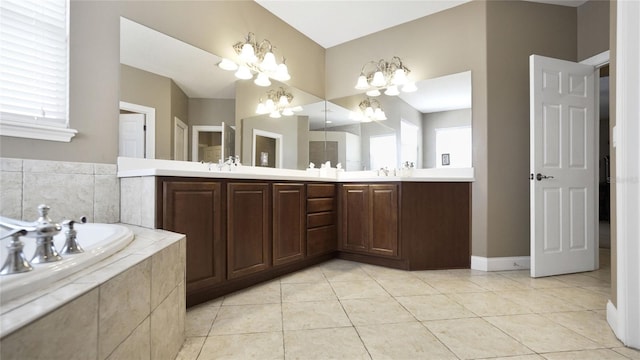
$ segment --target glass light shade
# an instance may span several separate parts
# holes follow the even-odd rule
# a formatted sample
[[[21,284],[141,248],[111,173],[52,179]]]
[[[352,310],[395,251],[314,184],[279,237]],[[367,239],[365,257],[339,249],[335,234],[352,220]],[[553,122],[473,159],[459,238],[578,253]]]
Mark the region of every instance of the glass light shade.
[[[387,119],[385,114],[380,108],[376,108],[374,112],[374,118],[377,120],[385,120]]]
[[[274,101],[272,99],[268,99],[265,104],[267,111],[270,112],[274,111],[276,107]]]
[[[287,65],[283,63],[282,63],[278,65],[276,72],[274,75],[274,79],[278,80],[279,81],[286,81],[291,79],[290,74],[289,76]]]
[[[257,114],[261,114],[260,115],[269,113],[269,112],[266,108],[265,104],[261,102],[260,102],[257,107],[256,112]]]
[[[372,107],[370,106],[369,106],[365,109],[364,114],[367,117],[372,117],[374,115],[374,111]]]
[[[285,106],[289,105],[289,101],[287,97],[288,96],[282,95],[279,99],[279,105],[284,106]]]
[[[271,83],[268,76],[264,73],[259,73],[254,81],[254,82],[256,85],[264,87],[272,85],[271,84]]]
[[[269,116],[271,118],[280,118],[281,116],[280,112],[278,111],[272,111]]]
[[[364,90],[370,87],[369,86],[366,76],[365,77],[362,73],[358,78],[355,88],[359,90]]]
[[[371,84],[373,86],[379,87],[384,86],[385,86],[386,82],[386,81],[382,72],[380,71],[376,71],[374,74]]]
[[[379,90],[378,89],[374,89],[366,92],[366,95],[372,97],[376,97],[380,95],[381,94]]]
[[[254,49],[252,45],[248,43],[246,43],[242,46],[241,50],[240,57],[244,62],[250,63],[254,63],[257,60]]]
[[[264,70],[268,72],[275,72],[278,70],[278,66],[274,55],[272,52],[267,52],[265,55],[263,60],[260,66]]]
[[[286,108],[282,111],[282,115],[286,116],[290,116],[294,115],[294,113],[291,108]]]
[[[238,69],[235,74],[236,77],[240,79],[244,79],[245,80],[250,79],[254,76],[253,75],[248,67],[244,65],[240,65]]]
[[[405,92],[413,92],[417,91],[417,87],[414,82],[408,82],[402,87],[402,91]]]
[[[238,65],[229,59],[225,58],[223,58],[221,62],[218,65],[221,69],[229,71],[234,71],[238,69]]]
[[[401,85],[405,84],[408,80],[405,71],[402,69],[397,69],[394,73],[392,81],[392,84],[397,85]]]
[[[385,95],[390,96],[395,96],[399,95],[399,91],[397,86],[393,85],[391,86],[389,86],[385,92]]]

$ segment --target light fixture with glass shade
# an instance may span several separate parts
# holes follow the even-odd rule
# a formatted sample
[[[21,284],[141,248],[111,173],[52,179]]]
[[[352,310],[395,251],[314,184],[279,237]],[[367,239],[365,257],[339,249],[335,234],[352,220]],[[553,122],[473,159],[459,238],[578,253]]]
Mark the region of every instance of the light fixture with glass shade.
[[[387,119],[386,115],[383,110],[379,101],[375,99],[366,98],[360,102],[358,106],[358,110],[350,112],[350,119],[363,122],[382,121]]]
[[[364,64],[362,68],[356,84],[355,88],[359,90],[366,90],[366,95],[372,97],[379,96],[383,89],[386,96],[397,96],[400,92],[400,88],[404,92],[412,92],[417,90],[416,84],[407,77],[410,71],[402,62],[399,57],[395,56],[389,62],[382,59],[378,61],[371,61]]]
[[[294,115],[294,112],[301,111],[303,107],[297,106],[292,106],[293,95],[282,87],[268,90],[266,94],[266,100],[264,101],[260,98],[256,111],[257,114],[264,115],[269,114],[269,117],[274,118],[279,118],[282,116],[290,116]]]
[[[235,71],[235,76],[240,79],[252,79],[256,73],[254,84],[265,87],[271,85],[270,78],[280,81],[288,81],[290,77],[284,57],[282,63],[278,64],[273,51],[275,47],[269,40],[265,39],[259,42],[256,39],[254,33],[250,32],[245,40],[234,44],[233,47],[239,58],[239,64],[225,57],[218,65],[222,70]]]

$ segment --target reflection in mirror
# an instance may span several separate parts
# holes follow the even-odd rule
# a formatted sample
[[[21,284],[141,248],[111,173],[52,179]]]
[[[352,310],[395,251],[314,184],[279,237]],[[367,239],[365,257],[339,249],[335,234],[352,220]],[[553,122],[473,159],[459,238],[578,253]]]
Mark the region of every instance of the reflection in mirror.
[[[416,82],[419,91],[412,93],[403,93],[398,97],[380,96],[376,98],[387,119],[362,122],[353,113],[359,111],[361,102],[366,99],[365,95],[357,95],[332,100],[327,119],[327,136],[339,137],[344,135],[344,156],[349,156],[351,161],[347,161],[346,170],[377,170],[385,167],[390,169],[413,165],[418,168],[441,167],[471,167],[471,71]],[[339,145],[338,156],[342,154]]]
[[[217,56],[125,18],[120,18],[120,60],[121,64],[120,79],[120,97],[121,103],[133,104],[139,107],[153,109],[155,116],[155,132],[149,131],[153,127],[147,126],[140,141],[148,143],[153,139],[155,143],[155,158],[164,159],[177,159],[175,136],[182,130],[175,125],[173,119],[177,117],[186,124],[192,133],[186,138],[192,141],[189,147],[189,159],[197,161],[193,131],[193,126],[222,126],[223,122],[231,126],[235,124],[235,79],[233,74],[220,69],[216,65],[221,59]],[[150,118],[146,116],[144,120],[149,126]]]

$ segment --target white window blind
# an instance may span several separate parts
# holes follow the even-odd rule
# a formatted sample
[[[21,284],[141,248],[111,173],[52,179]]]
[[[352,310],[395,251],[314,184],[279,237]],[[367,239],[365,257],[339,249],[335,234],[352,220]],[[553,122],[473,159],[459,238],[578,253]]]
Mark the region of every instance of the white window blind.
[[[2,124],[2,135],[38,138],[50,140],[69,141],[76,131],[68,129],[68,75],[69,69],[68,52],[68,0],[1,0],[0,5],[0,113]],[[62,129],[71,135],[58,139],[53,135],[41,134],[53,129]]]

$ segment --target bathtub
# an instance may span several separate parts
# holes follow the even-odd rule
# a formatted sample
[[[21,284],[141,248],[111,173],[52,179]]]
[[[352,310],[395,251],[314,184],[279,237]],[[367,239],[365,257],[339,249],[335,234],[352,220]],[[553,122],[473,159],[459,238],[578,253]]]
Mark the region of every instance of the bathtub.
[[[33,264],[33,270],[28,272],[0,276],[0,305],[39,289],[44,289],[56,282],[103,260],[127,246],[134,238],[133,232],[125,226],[114,224],[91,223],[83,224],[76,223],[74,227],[77,231],[77,241],[84,250],[81,254],[66,255],[62,254],[63,260],[55,262],[40,264]],[[21,239],[24,244],[24,252],[26,260],[31,260],[35,250],[36,239],[23,237]],[[60,252],[65,242],[65,227],[54,239],[56,249]],[[4,263],[8,251],[6,247],[12,240],[8,238],[1,241],[0,260]]]

